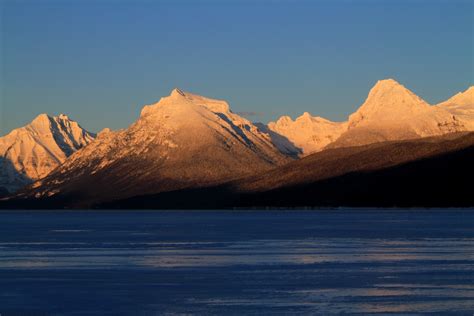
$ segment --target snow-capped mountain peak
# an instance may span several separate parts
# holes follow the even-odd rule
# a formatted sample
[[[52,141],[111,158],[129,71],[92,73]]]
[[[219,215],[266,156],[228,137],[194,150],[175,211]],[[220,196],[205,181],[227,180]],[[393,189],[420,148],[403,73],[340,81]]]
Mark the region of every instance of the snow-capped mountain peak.
[[[436,105],[436,107],[447,111],[458,119],[466,128],[470,130],[474,130],[474,85],[462,92],[460,92],[455,95],[447,100]]]
[[[392,78],[386,78],[388,79],[384,79],[378,80],[372,89],[376,90],[380,90],[391,89],[395,87],[402,87],[404,88],[402,84],[399,83],[399,82]]]
[[[422,137],[442,135],[449,133],[474,130],[474,86],[436,106],[432,106],[394,79],[385,79],[377,81],[370,91],[365,101],[354,113],[350,115],[348,121],[340,123],[332,122],[320,117],[313,117],[308,111],[294,120],[287,116],[283,116],[275,122],[270,122],[267,127],[275,134],[272,138],[278,140],[279,147],[284,153],[292,145],[302,150],[303,155],[322,150],[327,146],[334,147],[354,146],[390,140],[410,139]]]
[[[327,145],[335,140],[346,129],[346,124],[330,121],[321,117],[314,117],[309,112],[305,112],[293,121],[290,116],[282,116],[275,122],[269,122],[268,128],[277,135],[271,134],[273,140],[281,151],[287,153],[291,151],[303,155],[307,155],[321,150]],[[293,151],[289,144],[294,146]]]
[[[5,136],[0,138],[0,162],[1,166],[0,175],[0,186],[11,192],[32,181],[46,176],[51,170],[55,168],[74,152],[88,144],[94,139],[95,135],[86,131],[76,122],[72,120],[66,115],[62,114],[58,116],[50,116],[46,114],[40,114],[28,124],[23,127],[15,129]]]
[[[418,108],[426,109],[429,105],[428,103],[394,79],[385,79],[383,80],[379,80],[370,91],[365,104],[372,104],[376,106],[390,107],[391,109]]]
[[[285,116],[281,116],[274,124],[277,124],[281,126],[285,126],[291,124],[293,121],[291,117],[286,115]],[[274,123],[272,122],[268,123],[270,124]]]
[[[231,113],[229,105],[226,101],[222,100],[213,99],[194,94],[193,93],[185,92],[178,88],[176,88],[171,91],[170,95],[162,98],[157,103],[150,105],[146,106],[142,109],[141,116],[146,116],[152,113],[159,108],[164,107],[176,107],[196,106],[196,105],[205,107],[213,112],[226,114]]]
[[[301,116],[297,118],[297,120],[299,119],[306,120],[310,120],[314,118],[315,118],[317,117],[313,117],[309,112],[304,112]]]
[[[392,79],[378,81],[370,91],[366,100],[356,112],[349,116],[348,128],[331,147],[339,147],[360,145],[391,140],[413,139],[423,137],[435,136],[469,130],[468,126],[457,116],[441,107],[432,106],[411,91]]]
[[[179,88],[174,88],[171,93],[170,95],[178,95],[185,96],[185,93]]]
[[[445,101],[438,104],[438,106],[474,106],[474,86],[470,86],[469,88],[464,91],[460,92],[456,94],[452,97]]]
[[[366,100],[358,110],[349,117],[349,129],[361,124],[373,123],[374,121],[386,123],[395,120],[403,120],[430,109],[430,105],[425,101],[402,85],[393,79],[379,80],[370,91]]]

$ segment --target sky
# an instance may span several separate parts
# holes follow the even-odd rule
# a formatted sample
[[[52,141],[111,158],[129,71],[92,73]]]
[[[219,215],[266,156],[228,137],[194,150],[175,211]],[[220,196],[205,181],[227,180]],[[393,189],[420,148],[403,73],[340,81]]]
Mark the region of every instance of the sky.
[[[40,113],[56,114],[64,113],[94,133],[106,127],[114,129],[126,127],[137,119],[142,106],[156,102],[176,87],[201,95],[228,100],[233,111],[241,113],[253,121],[267,122],[285,114],[294,118],[306,112],[341,122],[362,104],[372,86],[380,79],[393,78],[432,104],[442,101],[474,84],[474,0],[410,0],[262,1],[200,1],[48,0],[0,0],[0,136],[29,122]]]

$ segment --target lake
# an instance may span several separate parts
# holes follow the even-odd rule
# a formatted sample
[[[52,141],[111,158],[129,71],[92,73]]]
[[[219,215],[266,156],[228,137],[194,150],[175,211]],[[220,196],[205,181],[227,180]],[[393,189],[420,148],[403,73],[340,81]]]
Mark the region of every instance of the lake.
[[[474,310],[474,210],[330,210],[324,211],[8,211],[0,212],[0,315],[161,315],[190,314],[249,315],[281,314],[290,315],[349,313],[354,314],[473,314]]]

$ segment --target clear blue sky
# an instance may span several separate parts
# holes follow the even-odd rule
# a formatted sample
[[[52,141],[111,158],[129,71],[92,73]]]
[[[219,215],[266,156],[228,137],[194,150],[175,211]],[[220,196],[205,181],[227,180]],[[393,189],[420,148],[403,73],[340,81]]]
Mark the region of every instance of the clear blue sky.
[[[89,130],[97,131],[105,127],[122,128],[134,121],[143,105],[155,102],[175,87],[207,96],[226,99],[235,112],[257,112],[250,119],[264,122],[285,114],[295,117],[305,111],[335,120],[343,120],[362,103],[372,85],[379,79],[393,77],[429,102],[436,103],[473,84],[474,59],[474,0],[416,1],[401,0],[367,1],[179,1],[63,0],[49,1],[0,0],[1,6],[1,78],[0,135],[26,123],[40,113],[67,114]]]

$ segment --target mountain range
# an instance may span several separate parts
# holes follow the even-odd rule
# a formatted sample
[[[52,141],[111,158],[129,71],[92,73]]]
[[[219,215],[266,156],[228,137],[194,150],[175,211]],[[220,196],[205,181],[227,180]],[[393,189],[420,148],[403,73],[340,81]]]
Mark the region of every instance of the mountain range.
[[[357,205],[371,205],[365,190],[359,199],[348,199],[348,190],[358,191],[340,179],[355,172],[364,174],[365,178],[357,178],[360,183],[370,183],[370,175],[411,163],[422,163],[438,157],[464,151],[466,158],[474,141],[470,131],[474,131],[474,86],[437,105],[431,105],[394,80],[386,79],[377,82],[362,105],[343,122],[333,122],[306,112],[294,121],[287,115],[270,124],[253,123],[233,112],[225,101],[208,98],[176,89],[156,103],[143,108],[138,119],[126,129],[114,131],[105,129],[97,135],[86,131],[65,115],[52,117],[42,114],[26,126],[15,130],[0,139],[1,166],[0,185],[7,197],[0,203],[0,207],[30,207],[34,204],[46,207],[134,207],[169,208],[180,205],[191,208],[218,207]],[[386,197],[389,205],[397,205],[397,200]],[[463,174],[472,174],[472,167]],[[381,183],[389,180],[385,174]],[[464,166],[463,162],[451,168]]]
[[[332,122],[320,117],[313,117],[307,112],[293,121],[290,117],[284,116],[276,121],[268,124],[270,130],[284,137],[291,143],[296,146],[296,150],[303,156],[320,151],[328,147],[346,147],[393,140],[400,140],[443,135],[449,133],[474,130],[474,86],[465,91],[457,94],[448,100],[437,105],[432,106],[399,83],[392,79],[385,79],[377,82],[370,91],[367,98],[357,111],[350,115],[347,121],[341,122]],[[280,146],[283,151],[286,147]]]
[[[172,209],[283,208],[374,207],[474,207],[474,197],[472,193],[472,181],[474,174],[472,163],[474,156],[474,132],[468,132],[410,140],[390,141],[360,146],[329,149],[312,154],[278,168],[252,176],[211,187],[164,192],[152,195],[143,195],[95,205],[99,208],[112,209]],[[60,199],[51,202],[59,207],[65,201]],[[51,207],[47,202],[43,207]]]
[[[86,200],[91,202],[124,198],[140,194],[149,194],[192,187],[215,185],[258,172],[265,171],[291,160],[277,150],[267,135],[261,132],[249,121],[231,112],[226,102],[202,97],[176,89],[169,96],[161,99],[158,103],[144,107],[138,120],[125,130],[113,131],[106,130],[98,134],[97,139],[82,150],[71,155],[71,157],[46,177],[34,183],[27,196],[42,197],[49,197],[56,194],[71,195],[76,199]]]

